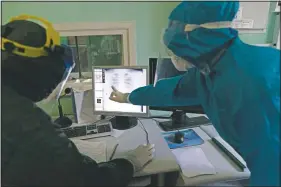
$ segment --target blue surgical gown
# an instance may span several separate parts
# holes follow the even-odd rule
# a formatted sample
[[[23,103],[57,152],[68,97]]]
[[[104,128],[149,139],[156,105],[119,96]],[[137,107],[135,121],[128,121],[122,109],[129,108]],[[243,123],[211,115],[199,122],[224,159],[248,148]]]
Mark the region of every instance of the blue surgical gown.
[[[239,38],[236,38],[225,54],[219,61],[214,68],[216,74],[212,75],[203,75],[195,68],[190,69],[186,74],[180,76],[158,81],[155,87],[151,85],[134,90],[129,97],[131,103],[137,105],[160,106],[186,106],[200,103],[204,109],[205,112],[221,136],[223,138],[240,153],[246,162],[248,167],[251,172],[250,185],[259,186],[280,186],[280,50],[272,48],[254,46],[243,43]]]

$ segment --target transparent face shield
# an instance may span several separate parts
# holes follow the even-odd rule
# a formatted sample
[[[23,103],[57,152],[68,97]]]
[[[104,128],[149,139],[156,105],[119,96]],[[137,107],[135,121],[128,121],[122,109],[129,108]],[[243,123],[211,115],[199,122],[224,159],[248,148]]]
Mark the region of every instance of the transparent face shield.
[[[165,79],[181,75],[187,72],[185,71],[179,71],[174,65],[171,59],[172,58],[161,58],[159,57],[157,61],[156,69],[155,74],[154,82],[154,86],[156,86],[157,82],[163,79]]]
[[[175,55],[167,46],[169,46],[169,43],[173,38],[176,33],[177,28],[173,27],[168,27],[170,28],[164,29],[163,28],[160,41],[160,50],[158,56],[155,74],[154,85],[160,80],[177,76],[184,74],[188,69],[194,67],[192,64],[181,58]]]
[[[56,97],[56,99],[57,101],[62,94],[65,88],[66,83],[69,78],[70,74],[74,68],[75,67],[75,63],[70,67],[66,68],[66,69],[63,76],[62,80],[58,87],[58,91]]]
[[[69,47],[65,45],[61,45],[64,47],[64,52],[63,56],[65,67],[66,68],[61,81],[58,88],[58,92],[56,94],[56,99],[57,101],[62,94],[65,87],[67,81],[68,81],[70,74],[74,68],[75,66],[75,64],[73,56],[72,49]]]
[[[62,45],[64,48],[63,58],[65,67],[65,71],[62,77],[62,78],[61,82],[60,82],[49,96],[43,101],[44,103],[49,102],[52,100],[54,100],[58,101],[58,100],[64,93],[65,86],[70,76],[70,74],[74,68],[75,66],[75,62],[73,58],[72,49],[69,47],[65,45]]]

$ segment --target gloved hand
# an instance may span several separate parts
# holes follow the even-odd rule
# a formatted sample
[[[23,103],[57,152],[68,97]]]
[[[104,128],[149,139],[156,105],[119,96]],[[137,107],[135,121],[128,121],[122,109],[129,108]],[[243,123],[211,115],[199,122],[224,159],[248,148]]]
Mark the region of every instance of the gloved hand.
[[[129,103],[128,99],[129,93],[123,93],[119,91],[113,86],[112,85],[112,90],[113,90],[109,98],[110,100],[121,103]]]
[[[136,149],[123,153],[119,155],[116,155],[115,159],[120,158],[126,159],[127,160],[131,162],[134,167],[134,172],[138,172],[139,171],[149,162],[153,159],[155,150],[153,143],[148,145],[141,145],[136,148]]]

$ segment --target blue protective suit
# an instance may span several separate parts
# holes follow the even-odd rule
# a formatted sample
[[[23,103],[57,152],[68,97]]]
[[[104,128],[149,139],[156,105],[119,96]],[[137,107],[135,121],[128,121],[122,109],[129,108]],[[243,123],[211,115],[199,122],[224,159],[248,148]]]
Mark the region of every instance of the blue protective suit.
[[[189,69],[186,74],[176,77],[158,81],[154,88],[152,85],[134,90],[129,97],[130,102],[137,105],[160,106],[186,106],[200,103],[204,109],[205,112],[221,136],[241,154],[251,172],[250,185],[258,186],[280,186],[280,50],[274,48],[253,46],[243,43],[239,38],[233,29],[223,29],[213,30],[209,32],[205,29],[199,28],[189,34],[188,41],[176,34],[171,36],[170,43],[166,43],[167,47],[177,55],[185,59],[190,60],[195,59],[218,47],[215,39],[223,43],[233,40],[232,44],[228,48],[224,54],[215,65],[212,70],[216,74],[201,74],[198,68]],[[221,6],[216,2],[217,11],[221,13],[226,9],[237,11],[238,7],[229,2],[229,4],[223,1]],[[184,15],[183,21],[189,21],[193,24],[197,24],[199,16],[192,16]],[[187,9],[188,6],[183,6],[182,3],[175,9]],[[170,17],[174,15],[183,15],[173,11]],[[196,12],[196,6],[193,6],[191,11]],[[217,20],[214,17],[212,21],[221,21],[219,16]],[[194,4],[203,4],[206,2],[194,2]],[[200,43],[200,38],[204,39],[204,43]],[[191,61],[198,67],[197,61]],[[203,23],[210,20],[201,20]],[[229,16],[227,20],[234,19]],[[193,22],[191,18],[197,19]],[[180,19],[173,18],[175,21]]]
[[[280,51],[275,49],[248,45],[242,42],[237,38],[220,61],[215,68],[218,73],[212,77],[201,74],[197,68],[190,69],[186,74],[168,79],[158,81],[154,88],[152,85],[135,89],[129,96],[130,103],[137,105],[160,106],[186,106],[201,103],[202,107],[214,126],[222,137],[241,154],[251,172],[251,185],[261,185],[265,186],[280,185]]]

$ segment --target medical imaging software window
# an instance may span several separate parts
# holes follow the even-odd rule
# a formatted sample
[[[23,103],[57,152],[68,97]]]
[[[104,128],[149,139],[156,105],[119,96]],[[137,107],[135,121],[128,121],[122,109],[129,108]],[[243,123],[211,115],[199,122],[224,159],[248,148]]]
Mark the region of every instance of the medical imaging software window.
[[[121,92],[126,93],[130,93],[137,88],[141,87],[146,86],[147,80],[147,74],[146,69],[123,69],[115,68],[117,69],[109,68],[105,68],[103,69],[94,69],[94,81],[95,79],[94,89],[95,111],[113,112],[136,113],[146,113],[147,107],[134,105],[127,103],[120,103],[113,101],[109,99],[110,95],[112,92],[112,85]]]

